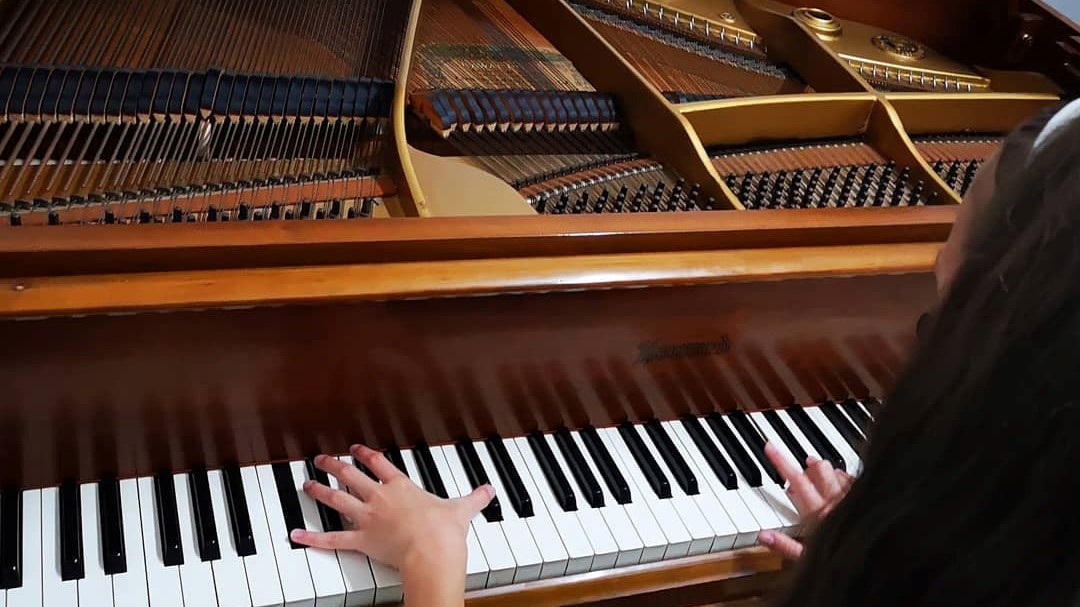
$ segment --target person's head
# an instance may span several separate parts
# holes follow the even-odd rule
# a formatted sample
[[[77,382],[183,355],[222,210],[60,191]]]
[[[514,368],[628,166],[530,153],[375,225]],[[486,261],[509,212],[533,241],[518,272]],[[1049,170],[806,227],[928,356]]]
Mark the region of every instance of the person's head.
[[[899,377],[869,439],[862,473],[847,496],[811,535],[789,589],[778,600],[779,607],[906,606],[990,607],[1074,604],[1080,595],[1080,288],[1080,120],[1038,150],[1016,177],[999,183],[991,201],[972,220],[963,257],[932,324],[905,371]]]

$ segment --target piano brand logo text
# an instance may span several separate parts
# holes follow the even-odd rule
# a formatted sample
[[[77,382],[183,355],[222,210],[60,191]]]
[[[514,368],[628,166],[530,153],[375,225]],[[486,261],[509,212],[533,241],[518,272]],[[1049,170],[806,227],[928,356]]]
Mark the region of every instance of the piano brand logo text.
[[[705,342],[691,342],[675,344],[661,344],[655,341],[647,341],[638,345],[638,363],[646,364],[662,360],[702,357],[717,354],[725,354],[730,352],[731,344],[729,336],[725,333],[718,340]]]

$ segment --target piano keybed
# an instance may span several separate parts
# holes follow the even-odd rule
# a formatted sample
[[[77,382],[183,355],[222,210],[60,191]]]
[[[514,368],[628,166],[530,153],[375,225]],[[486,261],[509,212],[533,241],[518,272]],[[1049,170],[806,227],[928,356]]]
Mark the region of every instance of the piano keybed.
[[[782,479],[763,454],[764,441],[772,441],[795,466],[817,456],[854,475],[861,469],[859,455],[882,403],[873,398],[749,412],[736,411],[606,427],[562,428],[552,432],[386,450],[384,455],[415,484],[440,497],[459,497],[490,481],[498,495],[468,529],[467,589],[473,591],[594,573],[753,546],[760,530],[799,531],[798,512],[784,491]],[[8,486],[0,494],[0,593],[9,605],[138,605],[269,606],[316,600],[358,605],[396,604],[402,600],[402,579],[396,571],[362,554],[306,548],[288,541],[290,528],[337,532],[347,527],[336,513],[311,499],[301,488],[307,479],[340,488],[309,459],[171,473],[22,490]],[[339,459],[375,477],[352,457],[342,454]]]

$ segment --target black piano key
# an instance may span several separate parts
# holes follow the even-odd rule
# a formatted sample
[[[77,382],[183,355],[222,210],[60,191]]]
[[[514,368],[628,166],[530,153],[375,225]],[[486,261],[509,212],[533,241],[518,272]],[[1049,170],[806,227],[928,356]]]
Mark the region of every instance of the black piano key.
[[[511,505],[521,518],[527,518],[534,515],[533,505],[530,497],[521,480],[519,472],[515,468],[501,437],[493,436],[485,440],[485,444],[498,474],[501,479]]]
[[[0,589],[9,589],[22,587],[22,516],[21,491],[16,487],[4,487],[0,492]]]
[[[256,549],[251,522],[242,481],[242,475],[239,467],[236,463],[225,464],[222,472],[225,497],[232,534],[238,555],[243,556],[256,555]]]
[[[872,422],[870,417],[854,399],[849,398],[840,403],[841,408],[847,413],[849,418],[853,421],[860,430],[864,436],[868,436]]]
[[[701,453],[713,472],[728,491],[737,489],[737,478],[734,470],[716,446],[708,436],[705,430],[695,417],[689,416],[682,419],[682,424],[696,447]]]
[[[290,465],[286,462],[272,464],[272,469],[274,476],[275,484],[287,531],[291,533],[293,529],[306,529],[300,504]],[[305,548],[303,545],[293,542],[290,537],[290,544],[293,549]]]
[[[61,564],[61,576],[63,581],[77,580],[85,577],[81,518],[81,497],[79,485],[70,481],[62,484],[58,491]]]
[[[472,489],[491,483],[482,465],[471,441],[465,440],[456,443],[455,447]],[[503,518],[499,501],[496,496],[482,512],[487,522],[501,522]]]
[[[802,433],[822,458],[829,461],[833,467],[839,470],[846,471],[846,463],[837,449],[831,444],[812,419],[799,405],[788,407],[787,412]]]
[[[676,480],[679,485],[687,495],[695,495],[699,494],[698,480],[666,431],[658,420],[654,419],[645,423],[645,429]]]
[[[424,444],[419,444],[412,449],[415,456],[415,460],[421,476],[421,480],[425,490],[444,499],[448,499],[448,493],[428,446]]]
[[[108,576],[127,572],[125,541],[123,534],[123,527],[119,481],[114,477],[102,478],[98,485],[98,505],[104,569]]]
[[[554,433],[554,439],[583,495],[591,507],[595,508],[604,507],[604,496],[601,488],[569,431],[565,428],[561,428]]]
[[[840,434],[856,453],[861,453],[865,442],[865,439],[855,426],[849,421],[835,402],[831,401],[827,401],[820,406],[822,411]]]
[[[378,478],[374,473],[358,460],[356,458],[352,458],[353,460],[354,466],[362,472],[372,480],[376,482],[380,482]]]
[[[669,499],[672,495],[669,482],[657,463],[652,457],[633,424],[629,422],[624,422],[618,426],[618,431],[636,463],[656,495],[662,499]]]
[[[198,552],[202,561],[207,562],[220,559],[220,550],[210,494],[209,482],[206,468],[196,467],[189,472],[188,479],[194,516],[194,528]]]
[[[157,520],[160,536],[162,540],[162,558],[165,566],[178,566],[184,563],[179,522],[179,516],[175,493],[175,487],[172,475],[169,471],[162,471],[154,476],[153,482]]]
[[[870,415],[872,420],[876,420],[876,419],[884,408],[884,404],[878,398],[870,397],[863,400],[863,404]]]
[[[577,510],[576,498],[565,474],[560,467],[543,434],[535,430],[527,436],[527,440],[559,505],[563,510],[568,512]]]
[[[404,460],[399,449],[391,447],[384,450],[384,455],[400,472],[406,476],[409,476],[405,465]]]
[[[611,456],[595,428],[591,426],[584,426],[581,431],[580,435],[596,466],[617,503],[622,504],[632,503],[632,495],[627,482]]]
[[[706,421],[722,446],[742,476],[751,487],[760,487],[762,482],[760,470],[754,463],[751,456],[743,446],[719,413],[712,412],[706,416]]]
[[[808,454],[779,416],[774,410],[764,411],[763,416],[774,429],[788,448],[801,467],[805,469],[807,465]]]
[[[729,414],[728,418],[764,471],[776,484],[783,486],[785,482],[783,478],[768,459],[764,452],[765,441],[748,417],[742,411],[736,411]]]
[[[327,506],[321,502],[316,501],[316,503],[324,532],[331,532],[342,531],[344,528],[340,514],[335,510]],[[329,487],[329,478],[326,472],[316,467],[312,458],[308,458],[305,462],[309,479]]]

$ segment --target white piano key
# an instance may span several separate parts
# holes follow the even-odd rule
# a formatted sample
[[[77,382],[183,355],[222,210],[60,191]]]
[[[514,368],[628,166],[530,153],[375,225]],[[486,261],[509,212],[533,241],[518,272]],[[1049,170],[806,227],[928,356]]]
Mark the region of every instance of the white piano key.
[[[287,605],[298,607],[315,607],[315,592],[305,553],[301,548],[293,549],[289,540],[289,532],[286,528],[271,464],[255,466],[268,528],[284,600]]]
[[[598,430],[612,456],[621,461],[623,472],[630,486],[634,501],[639,501],[645,504],[667,540],[667,547],[664,553],[664,560],[682,557],[688,554],[693,539],[676,512],[669,500],[658,498],[645,478],[621,436],[615,428],[604,428]]]
[[[486,588],[488,584],[489,567],[472,522],[470,522],[466,537],[467,554],[466,569],[466,590],[476,590]],[[431,448],[430,451],[437,470],[446,489],[448,497],[452,499],[462,496],[441,448]]]
[[[221,470],[212,470],[207,472],[209,489],[220,554],[220,559],[211,562],[215,589],[220,607],[250,607],[252,602],[248,586],[244,561],[238,554],[231,528],[225,496],[223,476]]]
[[[478,514],[472,521],[472,528],[475,533],[488,567],[488,579],[486,587],[490,588],[507,585],[513,583],[517,565],[499,522],[488,522],[482,514]],[[474,490],[469,483],[455,446],[449,445],[435,449],[442,454],[450,474],[443,479],[456,486],[459,494],[464,495]],[[502,501],[506,499],[497,493],[496,497]]]
[[[22,540],[23,544],[22,565],[22,583],[20,587],[7,590],[6,603],[8,607],[43,607],[42,537],[43,529],[42,490],[24,490],[22,494]],[[137,526],[138,520],[136,511],[135,520]]]
[[[768,475],[742,437],[728,419],[724,416],[723,420],[728,426],[747,454],[750,454],[750,461],[757,467],[762,479],[762,485],[758,487],[759,493],[772,509],[781,523],[781,530],[793,532],[799,529],[800,519],[798,512],[782,487],[774,482]]]
[[[137,480],[141,529],[143,536],[143,553],[145,561],[147,585],[150,604],[156,607],[184,607],[179,569],[175,567],[165,567],[163,557],[163,542],[157,522],[158,518],[152,477],[144,477]]]
[[[140,506],[138,485],[135,479],[119,480],[120,502],[122,521],[122,529],[127,567],[126,572],[112,575],[112,584],[114,607],[147,607],[149,603],[145,561],[143,533],[140,517]]]
[[[700,418],[696,421],[701,424],[707,435],[713,443],[728,460],[734,469],[737,483],[735,493],[752,516],[758,527],[762,530],[775,530],[782,529],[784,525],[759,488],[750,485],[738,467],[734,465],[734,459],[732,455],[719,441],[708,424],[704,419]],[[753,460],[753,455],[742,445],[748,456]],[[771,482],[763,473],[763,482]],[[722,423],[728,423],[725,419]]]
[[[675,479],[674,473],[663,459],[658,449],[641,424],[635,426],[642,441],[669,481],[672,497],[668,500],[678,515],[692,539],[688,554],[693,555],[704,554],[709,552],[729,549],[734,540],[735,530],[725,515],[715,524],[719,525],[721,535],[718,536],[710,521],[705,518],[697,504],[696,496],[689,496]],[[726,545],[726,548],[714,548],[714,544],[721,546]],[[699,488],[702,481],[698,479]]]
[[[848,472],[855,477],[861,472],[862,464],[861,459],[837,430],[818,406],[810,406],[803,409],[820,430],[827,440],[840,454],[847,464]]]
[[[647,516],[641,516],[640,508],[645,508],[643,504],[619,504],[598,469],[579,432],[575,431],[570,433],[592,473],[599,483],[604,496],[604,506],[598,509],[618,549],[615,566],[620,567],[661,560],[667,544],[666,539],[646,509]],[[556,458],[562,458],[561,453],[556,452]],[[639,497],[633,493],[632,498]]]
[[[485,445],[480,440],[473,445],[492,485],[496,490],[496,494],[501,496],[501,508],[504,520],[500,523],[517,565],[514,582],[520,583],[539,579],[544,561],[540,552],[525,521],[519,517],[507,498],[508,494],[504,486]]]
[[[569,483],[578,507],[576,512],[564,513],[567,517],[575,520],[576,524],[569,527],[564,533],[573,535],[576,529],[580,529],[581,536],[588,546],[592,556],[589,570],[593,572],[615,568],[619,554],[619,546],[609,530],[608,525],[599,509],[592,506],[587,502],[583,493],[572,475],[568,464],[552,434],[546,434],[545,438],[559,466],[567,473]],[[638,541],[637,558],[640,558],[640,540],[631,527],[632,537]],[[588,458],[588,452],[581,447],[583,460]],[[605,498],[605,506],[614,502],[613,498]],[[549,503],[549,509],[558,508],[557,502]],[[597,475],[597,482],[602,485],[604,481]],[[548,495],[554,500],[554,494],[549,491]],[[538,483],[543,479],[533,479]]]
[[[336,551],[346,591],[345,607],[356,607],[372,605],[375,601],[376,586],[369,557],[356,551]],[[331,488],[347,491],[333,475],[328,475]],[[352,466],[353,462],[351,456],[344,456],[338,459],[347,465]]]
[[[403,601],[403,582],[399,572],[394,568],[369,557],[365,557],[370,567],[372,576],[375,586],[374,604],[394,604]],[[354,465],[351,456],[342,456],[340,460],[350,465]]]
[[[317,599],[316,604],[320,607],[340,607],[344,605],[345,587],[340,568],[335,551],[316,548],[304,548]],[[321,520],[316,501],[303,491],[303,484],[307,478],[306,463],[302,460],[290,462],[290,468],[304,518],[305,529],[323,532]]]
[[[714,543],[713,551],[725,550],[753,545],[760,529],[749,512],[733,490],[728,490],[719,480],[683,426],[681,422],[668,421],[662,423],[698,479],[700,495],[693,497],[705,517],[713,527],[718,541]],[[726,535],[730,535],[730,545],[718,540]]]
[[[257,471],[255,467],[249,466],[240,469],[245,501],[248,510],[256,552],[255,554],[243,557],[247,585],[253,607],[267,607],[283,605],[285,601],[264,505]]]
[[[188,474],[184,473],[173,476],[179,522],[180,533],[184,562],[179,568],[183,596],[185,605],[217,605],[212,566],[209,562],[202,561],[198,552],[194,521],[193,497],[189,488]]]
[[[98,512],[98,488],[96,482],[79,485],[83,542],[84,577],[78,581],[79,604],[84,607],[112,607],[113,602],[111,578],[105,573],[103,556],[100,523]]]
[[[591,568],[592,552],[582,529],[576,518],[566,512],[559,506],[534,454],[526,439],[521,436],[512,440],[506,440],[507,448],[515,465],[522,477],[522,481],[532,498],[536,516],[528,521],[543,554],[544,548],[540,537],[551,538],[548,543],[558,547],[564,562],[562,573],[548,576],[542,571],[541,578],[587,572]],[[569,469],[563,471],[569,477]]]

